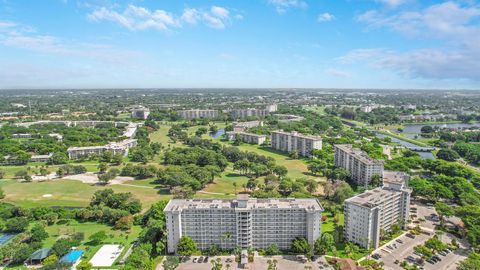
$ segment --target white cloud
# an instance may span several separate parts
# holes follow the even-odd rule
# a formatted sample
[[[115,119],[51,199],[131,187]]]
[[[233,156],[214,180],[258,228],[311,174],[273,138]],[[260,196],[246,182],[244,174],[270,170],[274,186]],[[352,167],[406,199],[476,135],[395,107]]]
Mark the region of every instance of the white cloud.
[[[229,10],[223,7],[217,6],[213,6],[207,11],[201,9],[191,8],[185,8],[182,14],[176,15],[161,9],[155,10],[150,10],[146,8],[133,5],[129,5],[122,13],[115,10],[104,7],[98,8],[86,16],[89,20],[98,22],[101,21],[108,21],[113,22],[128,29],[128,30],[133,31],[152,29],[164,31],[168,31],[172,29],[181,27],[184,23],[192,25],[202,23],[210,27],[218,29],[222,29],[231,23],[231,15]]]
[[[338,77],[351,77],[351,74],[348,72],[336,69],[330,68],[331,69],[326,69],[325,72],[326,73],[331,76]]]
[[[448,78],[470,79],[480,81],[480,7],[476,5],[462,4],[456,2],[448,1],[429,6],[421,10],[405,11],[388,14],[374,10],[368,11],[357,17],[358,21],[367,23],[370,28],[386,28],[393,31],[398,32],[413,38],[432,39],[438,44],[436,47],[417,49],[404,52],[396,52],[379,49],[355,50],[343,56],[339,60],[348,61],[353,61],[357,58],[363,57],[376,67],[391,69],[398,73],[412,77],[431,78],[437,79]]]
[[[389,7],[393,7],[393,8],[404,4],[410,1],[406,0],[375,0],[376,2],[381,3]]]
[[[112,63],[120,63],[124,64],[129,63],[133,58],[138,58],[141,54],[137,52],[117,49],[107,45],[102,44],[84,43],[79,43],[75,41],[62,39],[54,36],[38,34],[29,27],[10,23],[8,28],[4,28],[3,35],[0,35],[0,45],[27,50],[35,52],[60,56],[87,58],[101,62]],[[8,25],[4,22],[0,22],[0,25]]]
[[[274,6],[276,10],[279,14],[281,14],[285,13],[288,9],[293,8],[305,8],[308,6],[306,2],[302,0],[268,0],[268,3]]]
[[[229,18],[230,13],[229,12],[228,10],[222,7],[216,6],[212,6],[211,9],[211,13],[215,16],[219,18]]]
[[[335,16],[329,13],[323,13],[319,15],[317,19],[320,22],[327,22],[331,21],[335,19]]]
[[[192,24],[197,24],[197,23],[201,18],[201,14],[197,9],[191,8],[186,8],[183,13],[181,17],[181,20],[187,23]]]
[[[179,22],[173,17],[173,15],[163,10],[159,10],[151,11],[145,8],[132,5],[130,5],[121,13],[103,7],[95,10],[86,17],[93,21],[110,21],[118,24],[132,31],[149,29],[149,28],[166,31],[171,27],[175,27],[179,26]]]

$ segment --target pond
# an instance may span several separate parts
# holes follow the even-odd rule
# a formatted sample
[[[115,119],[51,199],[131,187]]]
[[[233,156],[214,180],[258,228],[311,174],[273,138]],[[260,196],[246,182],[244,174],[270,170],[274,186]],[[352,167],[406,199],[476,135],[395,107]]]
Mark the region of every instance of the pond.
[[[379,138],[384,138],[388,137],[393,141],[391,142],[395,142],[405,147],[418,147],[418,146],[414,144],[397,138],[390,136],[378,133],[376,133],[376,136]],[[417,152],[420,156],[421,158],[426,159],[435,159],[435,156],[430,152]]]
[[[476,122],[478,123],[458,123],[438,124],[408,124],[404,126],[403,132],[410,133],[420,133],[423,126],[429,126],[443,128],[452,128],[454,129],[463,128],[480,127],[480,122]]]
[[[218,129],[216,133],[209,133],[209,136],[214,139],[218,139],[219,138],[223,135],[225,134],[225,129]]]

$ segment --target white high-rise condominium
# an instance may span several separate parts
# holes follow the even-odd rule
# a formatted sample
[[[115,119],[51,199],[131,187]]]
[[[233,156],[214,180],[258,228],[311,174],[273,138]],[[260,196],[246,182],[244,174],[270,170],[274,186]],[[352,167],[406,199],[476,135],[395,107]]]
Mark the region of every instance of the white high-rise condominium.
[[[382,178],[384,165],[383,161],[374,159],[368,156],[368,154],[360,149],[354,148],[349,144],[339,144],[334,146],[335,154],[334,158],[334,162],[335,166],[344,168],[346,170],[350,173],[350,176],[353,181],[358,184],[366,187],[371,182],[373,175],[378,175]]]
[[[406,226],[408,218],[411,189],[408,188],[408,183],[409,177],[406,173],[398,172],[384,171],[383,186],[365,192],[361,194],[346,200],[344,204],[345,223],[344,226],[344,236],[346,240],[357,244],[365,248],[378,248],[380,241],[380,234],[381,230],[388,231],[394,223],[402,226]]]
[[[271,147],[276,150],[284,152],[296,152],[302,156],[311,156],[312,150],[317,149],[322,149],[322,141],[321,137],[317,136],[310,136],[301,134],[295,131],[291,132],[285,132],[282,130],[277,131],[273,131],[271,134]]]
[[[177,111],[177,113],[181,118],[186,119],[208,118],[217,118],[218,116],[219,115],[217,110],[211,110],[207,109],[203,110],[199,109],[192,109],[190,110],[183,110]]]
[[[272,244],[276,244],[281,249],[289,249],[293,240],[298,237],[303,237],[312,245],[320,236],[322,207],[316,199],[260,199],[250,198],[246,195],[239,195],[237,199],[222,200],[212,199],[172,199],[164,209],[166,215],[167,241],[168,253],[176,252],[178,242],[182,236],[190,236],[197,244],[198,248],[203,250],[215,245],[222,249],[232,249],[236,247],[245,248],[265,248]]]

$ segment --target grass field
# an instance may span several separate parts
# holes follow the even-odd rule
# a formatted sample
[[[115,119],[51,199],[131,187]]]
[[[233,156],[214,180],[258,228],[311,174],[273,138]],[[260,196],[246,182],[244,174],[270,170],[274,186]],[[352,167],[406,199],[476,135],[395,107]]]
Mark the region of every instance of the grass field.
[[[4,191],[6,195],[4,202],[11,203],[16,205],[25,207],[46,206],[82,207],[87,206],[94,192],[101,189],[110,188],[117,192],[130,192],[142,202],[144,210],[159,200],[166,200],[171,197],[153,186],[148,186],[143,182],[136,183],[136,181],[128,182],[122,185],[113,185],[103,186],[87,184],[74,180],[57,180],[41,182],[22,183],[15,180],[4,180],[0,182],[0,186]],[[46,198],[42,196],[45,194],[51,194],[53,197]]]
[[[215,179],[214,184],[209,185],[202,190],[204,193],[197,192],[196,197],[210,198],[235,197],[235,188],[233,183],[237,183],[237,193],[243,190],[242,185],[248,182],[248,178],[237,174],[229,167],[219,178]]]
[[[274,158],[277,164],[287,167],[289,172],[287,176],[293,178],[293,179],[303,177],[312,177],[308,173],[307,165],[305,161],[300,159],[290,159],[286,154],[278,152],[267,147],[263,147],[256,145],[245,144],[241,144],[238,148],[244,151],[254,152],[261,155]]]
[[[331,212],[325,211],[323,213],[322,211],[322,216],[326,216],[327,218],[327,220],[322,222],[322,226],[321,231],[323,233],[330,232],[328,233],[333,233],[334,231],[334,220],[333,215]],[[339,213],[338,215],[339,221],[339,225],[344,225],[344,215],[343,213]]]
[[[65,223],[61,221],[51,226],[47,226],[45,229],[50,236],[43,242],[45,247],[51,247],[59,237],[70,235],[80,232],[84,233],[85,237],[85,241],[88,242],[88,238],[93,234],[100,231],[105,231],[109,237],[105,241],[105,243],[112,244],[117,243],[121,244],[126,245],[132,241],[133,239],[137,238],[139,233],[141,229],[139,226],[133,226],[131,230],[126,232],[118,230],[113,230],[110,226],[93,222],[84,222],[82,223],[75,220],[66,220]]]

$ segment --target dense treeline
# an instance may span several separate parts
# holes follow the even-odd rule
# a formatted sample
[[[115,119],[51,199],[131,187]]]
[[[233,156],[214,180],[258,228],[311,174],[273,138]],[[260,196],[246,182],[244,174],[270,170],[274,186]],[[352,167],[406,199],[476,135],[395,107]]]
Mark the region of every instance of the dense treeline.
[[[408,156],[386,161],[386,169],[400,170],[410,172],[411,170],[424,171],[421,177],[415,177],[410,181],[410,185],[413,189],[413,195],[421,197],[431,202],[444,201],[450,202],[457,205],[454,209],[454,214],[461,218],[466,228],[466,235],[469,241],[476,250],[480,245],[480,219],[477,218],[480,214],[480,194],[478,188],[480,188],[480,175],[472,170],[454,162],[449,162],[442,160],[423,160],[417,156]],[[457,231],[458,235],[464,233]]]
[[[23,263],[35,251],[43,247],[43,240],[47,239],[49,236],[45,228],[57,224],[63,224],[69,220],[101,222],[111,225],[120,230],[128,230],[133,226],[134,216],[140,212],[141,208],[140,202],[129,193],[115,193],[110,189],[104,189],[96,192],[87,208],[77,209],[52,208],[44,207],[24,208],[3,204],[0,205],[0,229],[4,232],[16,234],[8,243],[0,247],[0,258],[4,261],[8,261],[13,265],[17,265]],[[45,262],[42,269],[66,269],[68,268],[57,260],[70,251],[72,247],[79,246],[85,239],[84,233],[77,232],[71,233],[67,236],[58,238],[51,248],[49,256],[50,259]]]
[[[373,109],[370,113],[362,112],[359,108],[355,109],[348,107],[327,107],[324,111],[332,115],[339,116],[345,119],[361,121],[366,122],[372,124],[377,124],[381,123],[392,124],[399,122],[399,116],[402,112],[397,109],[393,108],[381,108]]]
[[[452,149],[455,151],[468,162],[473,164],[478,165],[480,164],[480,144],[467,143],[461,142],[456,142]]]

